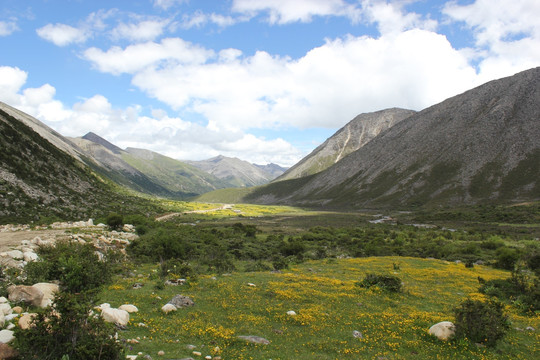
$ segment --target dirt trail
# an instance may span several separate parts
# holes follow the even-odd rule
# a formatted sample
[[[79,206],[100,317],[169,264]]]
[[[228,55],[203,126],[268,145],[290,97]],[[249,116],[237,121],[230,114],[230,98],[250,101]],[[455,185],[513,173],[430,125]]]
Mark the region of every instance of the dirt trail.
[[[66,238],[69,236],[65,230],[51,229],[46,230],[32,230],[12,231],[0,232],[0,252],[8,251],[20,245],[23,240],[28,240],[30,241],[36,237],[40,237],[42,240]]]

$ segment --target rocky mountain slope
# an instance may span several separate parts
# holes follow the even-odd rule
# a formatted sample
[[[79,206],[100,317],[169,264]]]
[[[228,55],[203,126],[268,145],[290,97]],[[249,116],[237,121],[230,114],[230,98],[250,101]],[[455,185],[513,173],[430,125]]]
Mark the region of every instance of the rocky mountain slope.
[[[106,176],[116,182],[139,192],[176,199],[184,199],[210,191],[229,186],[225,182],[194,167],[177,160],[164,156],[148,150],[130,148],[123,150],[92,132],[80,138],[70,138],[82,150],[87,157],[93,160],[96,164]]]
[[[282,174],[286,170],[274,164],[264,165],[255,165],[237,158],[233,158],[222,156],[218,156],[207,160],[199,161],[185,161],[188,163],[221,179],[230,184],[230,187],[249,187],[268,183],[276,177]]]
[[[248,201],[263,203],[297,204],[317,206],[359,208],[366,207],[398,207],[472,204],[537,200],[540,196],[540,68],[535,68],[503,79],[495,80],[444,101],[407,118],[385,131],[358,150],[347,156],[323,172],[307,177],[275,183],[257,189],[247,197]]]
[[[84,163],[84,155],[74,144],[35,119],[5,104],[0,104],[0,223],[15,222],[43,221],[45,218],[76,219],[92,217],[110,210],[109,203],[128,200],[121,195],[117,194],[113,186],[97,176]]]
[[[376,112],[360,114],[324,142],[298,163],[292,167],[274,181],[278,181],[297,178],[315,174],[322,171],[331,166],[349,154],[359,149],[370,141],[383,131],[391,127],[402,120],[416,113],[416,111],[397,108],[393,108]]]

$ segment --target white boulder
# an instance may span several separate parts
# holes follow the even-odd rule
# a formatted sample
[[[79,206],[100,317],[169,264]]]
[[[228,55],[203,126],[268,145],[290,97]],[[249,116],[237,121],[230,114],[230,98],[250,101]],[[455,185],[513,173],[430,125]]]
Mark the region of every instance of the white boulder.
[[[50,283],[37,283],[31,286],[39,290],[43,293],[43,297],[40,306],[42,308],[44,308],[50,305],[52,305],[54,299],[55,293],[59,291],[59,286],[58,284]]]
[[[124,310],[128,312],[129,313],[133,313],[138,312],[138,308],[135,306],[131,304],[124,304],[119,307],[120,310]]]
[[[431,326],[428,332],[428,333],[436,337],[440,340],[444,340],[445,341],[450,339],[455,333],[455,326],[452,322],[448,321],[444,321]]]
[[[4,315],[8,315],[12,313],[13,311],[9,303],[3,303],[1,304],[0,305],[0,313],[2,313]]]
[[[177,310],[176,306],[172,305],[174,304],[167,303],[160,309],[166,314],[170,312],[175,311]]]
[[[5,344],[9,343],[16,338],[14,336],[13,334],[15,333],[11,330],[1,330],[0,333],[0,343],[5,343]]]
[[[106,308],[102,310],[101,315],[103,319],[107,322],[113,323],[117,325],[123,326],[127,326],[130,317],[128,312],[124,310],[113,308]]]
[[[23,257],[24,261],[31,262],[35,261],[38,259],[38,255],[37,254],[33,252],[28,251],[23,253]]]

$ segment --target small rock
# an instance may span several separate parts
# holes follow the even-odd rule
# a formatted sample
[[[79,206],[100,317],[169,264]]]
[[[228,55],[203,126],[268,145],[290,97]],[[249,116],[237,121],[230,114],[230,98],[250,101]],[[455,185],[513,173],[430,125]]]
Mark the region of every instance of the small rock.
[[[291,316],[295,316],[298,314],[294,311],[292,310],[288,310],[290,311],[287,311],[287,315]]]
[[[193,353],[192,351],[193,355],[198,356],[202,356],[202,353],[198,351],[193,351]]]
[[[196,346],[194,345],[188,345],[185,347],[189,350],[192,350],[196,348]]]
[[[179,308],[191,306],[195,305],[195,304],[192,299],[186,296],[180,295],[176,295],[167,303],[173,305],[177,308]]]
[[[252,283],[248,283],[246,284],[250,287],[256,287],[256,285]]]
[[[262,344],[266,345],[270,344],[270,341],[264,338],[256,336],[248,335],[250,336],[238,336],[238,338],[246,341],[251,343]]]
[[[525,330],[531,331],[535,331],[535,328],[531,326],[527,326]]]
[[[12,310],[14,313],[21,314],[23,312],[23,308],[19,306],[16,306],[12,308]]]
[[[138,308],[136,306],[129,304],[124,304],[119,307],[120,310],[124,310],[128,312],[129,313],[133,313],[138,312]]]
[[[354,330],[352,334],[353,334],[353,337],[361,339],[363,339],[363,335],[360,331]]]
[[[164,356],[165,354],[166,353],[162,350],[161,349],[158,353],[158,356]]]
[[[138,356],[136,355],[126,355],[126,359],[131,360],[136,360]]]
[[[33,320],[37,315],[36,313],[25,313],[27,314],[23,314],[19,319],[18,324],[21,329],[25,330],[30,328]]]
[[[113,323],[120,326],[127,326],[130,317],[128,311],[112,308],[105,308],[104,310],[103,308],[101,315],[102,317],[106,322]]]
[[[164,313],[168,314],[170,312],[175,311],[178,309],[173,304],[167,303],[169,304],[165,304],[161,309]]]
[[[136,283],[132,285],[132,288],[135,289],[139,289],[143,287],[145,285],[141,283]],[[139,275],[141,275],[140,273]]]
[[[9,343],[15,339],[14,334],[13,336],[14,332],[11,330],[1,330],[0,333],[0,343],[8,344]]]
[[[212,360],[212,356],[208,356],[210,355],[204,357],[206,358],[204,359],[208,360]]]

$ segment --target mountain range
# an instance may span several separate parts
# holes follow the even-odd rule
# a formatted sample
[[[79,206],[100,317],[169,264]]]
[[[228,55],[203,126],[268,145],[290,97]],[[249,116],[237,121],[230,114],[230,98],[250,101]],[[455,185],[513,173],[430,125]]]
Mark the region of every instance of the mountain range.
[[[348,209],[371,208],[401,208],[525,202],[540,200],[540,68],[534,68],[503,79],[492,81],[418,112],[395,108],[359,115],[289,170],[274,165],[254,165],[239,159],[220,156],[203,161],[179,161],[148,150],[131,148],[122,149],[92,132],[80,138],[66,138],[30,116],[8,105],[0,103],[0,216],[2,222],[31,217],[81,218],[96,211],[104,203],[111,203],[123,210],[130,205],[124,194],[133,192],[173,199],[186,199],[201,194],[200,201],[245,202],[267,204],[283,204],[322,208]]]
[[[410,116],[384,131],[367,143],[322,172],[292,180],[280,181],[256,189],[243,199],[248,202],[342,208],[438,206],[453,206],[488,203],[507,203],[540,199],[540,68],[534,68],[503,79],[492,81],[446,100]]]

